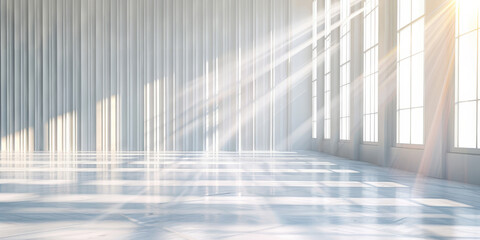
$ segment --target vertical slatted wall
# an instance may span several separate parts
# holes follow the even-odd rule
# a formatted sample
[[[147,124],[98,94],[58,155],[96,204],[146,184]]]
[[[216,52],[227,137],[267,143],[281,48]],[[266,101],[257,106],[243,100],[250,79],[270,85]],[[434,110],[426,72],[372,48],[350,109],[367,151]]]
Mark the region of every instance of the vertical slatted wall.
[[[0,127],[2,151],[71,151],[90,150],[105,151],[128,150],[165,151],[197,150],[222,151],[308,149],[310,141],[310,112],[294,112],[300,108],[310,109],[309,73],[311,56],[301,52],[309,52],[311,19],[308,13],[312,0],[0,0]],[[290,62],[297,57],[296,63]]]

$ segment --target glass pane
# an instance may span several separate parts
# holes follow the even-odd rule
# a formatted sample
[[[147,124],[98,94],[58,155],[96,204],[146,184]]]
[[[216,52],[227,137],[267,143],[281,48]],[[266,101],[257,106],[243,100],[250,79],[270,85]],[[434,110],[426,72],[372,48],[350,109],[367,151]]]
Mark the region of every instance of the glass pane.
[[[339,70],[340,78],[340,83],[339,81],[340,86],[344,85],[344,71],[345,67],[344,66],[340,66],[340,72]]]
[[[363,122],[362,120],[363,127],[362,125],[363,133],[363,141],[367,141],[366,130],[366,121],[365,123],[366,118],[367,117],[363,116]]]
[[[455,124],[454,133],[454,145],[455,147],[459,147],[458,140],[458,118],[459,120],[458,115],[458,104],[459,103],[455,104],[455,122],[454,126]]]
[[[398,42],[399,48],[399,60],[403,59],[409,56],[410,56],[411,41],[411,37],[410,35],[411,33],[410,26],[409,26],[400,31],[399,44]]]
[[[458,7],[459,13],[458,11],[459,22],[457,26],[459,27],[459,33],[460,35],[464,33],[468,32],[477,28],[477,13],[479,4],[479,0],[457,0]]]
[[[458,129],[458,142],[459,147],[466,148],[475,148],[476,146],[476,117],[476,101],[471,102],[459,103]]]
[[[367,120],[368,118],[367,124],[368,136],[368,140],[371,141],[372,141],[372,133],[374,130],[372,128],[372,115],[368,115]]]
[[[363,114],[367,113],[366,112],[366,102],[367,104],[366,98],[366,94],[365,96],[367,85],[367,81],[368,83],[367,77],[364,77],[363,91],[362,93],[363,97],[362,95],[363,99]]]
[[[370,82],[371,77],[370,76],[366,78],[365,85],[364,100],[365,98],[365,108],[364,110],[367,114],[371,112],[371,107],[370,109],[371,103],[371,93]]]
[[[330,64],[330,48],[329,50],[330,44],[330,36],[328,36],[326,37],[325,46],[325,73],[327,73],[331,71]]]
[[[350,116],[350,84],[348,84],[344,87],[346,88],[345,93],[346,91],[346,110],[347,114],[345,115]]]
[[[372,70],[370,69],[373,69],[372,62],[372,58],[371,60],[372,55],[371,54],[372,50],[371,49],[367,52],[366,53],[366,62],[364,63],[366,66],[367,71],[366,74],[368,75],[372,74]]]
[[[348,117],[345,119],[346,129],[345,127],[346,134],[345,138],[346,140],[350,140],[350,127],[349,120],[350,122],[350,117]]]
[[[412,24],[412,54],[414,54],[420,52],[424,50],[424,20],[423,18],[417,21]]]
[[[346,54],[347,56],[346,57],[348,62],[351,58],[349,57],[351,56],[350,41],[351,37],[350,36],[350,32],[347,33],[346,47],[347,49]]]
[[[412,0],[412,20],[414,20],[424,15],[424,4],[425,6],[424,0]]]
[[[423,144],[423,108],[414,108],[416,109],[412,109],[411,114],[412,114],[411,123],[411,143],[414,144]]]
[[[340,87],[340,117],[344,116],[344,87],[342,87],[344,86]]]
[[[324,138],[326,139],[330,138],[330,120],[325,120],[324,123]]]
[[[370,13],[365,19],[364,28],[365,26],[365,49],[368,49],[371,45],[371,33],[372,31],[370,27],[371,15]]]
[[[326,92],[325,95],[325,105],[324,110],[325,118],[328,119],[330,118],[330,92]]]
[[[345,87],[344,86],[340,88],[340,117],[342,117],[346,116],[346,109],[345,105],[346,101]]]
[[[331,74],[328,74],[326,78],[325,85],[325,87],[326,91],[330,91],[331,89]]]
[[[363,72],[364,74],[362,75],[367,76],[368,74],[367,69],[366,69],[368,64],[366,62],[366,57],[367,59],[366,55],[367,57],[367,52],[365,52],[363,58],[363,64],[364,62],[363,67]]]
[[[378,73],[375,73],[374,75],[373,88],[372,87],[373,95],[373,112],[378,112]]]
[[[416,55],[412,57],[412,66],[411,64],[412,69],[411,92],[412,90],[411,99],[411,107],[418,107],[423,106],[424,90],[424,66],[423,68],[424,62],[423,53]]]
[[[402,110],[398,111],[398,126],[399,126],[397,134],[398,136],[398,143],[404,143],[409,144],[410,142],[410,109],[405,109],[407,110]]]
[[[458,92],[457,94],[459,87],[458,89],[459,73],[458,75],[459,69],[458,63],[459,61],[459,49],[458,44],[459,46],[458,40],[456,40],[455,47],[455,89],[455,103],[459,102],[458,101]]]
[[[399,73],[398,88],[399,86],[398,93],[398,99],[399,103],[398,105],[400,109],[405,108],[409,108],[410,106],[410,86],[410,59],[405,59],[399,63]]]
[[[473,32],[459,38],[459,51],[458,56],[459,60],[458,83],[458,97],[459,101],[473,100],[476,99],[476,93],[477,71],[477,34]]]
[[[343,125],[343,119],[340,119],[340,123],[339,126],[340,130],[339,135],[340,139],[344,139],[343,132],[343,128],[344,130]]]
[[[378,8],[377,8],[373,11],[375,11],[374,30],[374,41],[376,45],[378,42],[378,35],[379,29],[378,31],[379,26],[378,21]]]
[[[346,68],[346,83],[350,83],[350,63],[347,63]]]
[[[398,0],[398,5],[399,23],[399,28],[400,28],[411,22],[411,0]],[[418,0],[413,0],[416,1]]]

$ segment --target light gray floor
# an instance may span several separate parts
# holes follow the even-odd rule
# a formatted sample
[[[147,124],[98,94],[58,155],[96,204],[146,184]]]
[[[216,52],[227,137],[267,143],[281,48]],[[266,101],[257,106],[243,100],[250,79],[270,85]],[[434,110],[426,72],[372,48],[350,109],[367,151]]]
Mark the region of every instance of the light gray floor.
[[[106,154],[85,153],[74,155],[26,154],[0,155],[0,238],[15,239],[266,239],[447,239],[454,238],[471,239],[480,237],[480,187],[442,180],[417,177],[413,174],[374,166],[366,163],[348,160],[314,152],[256,153],[170,153],[160,154],[120,153],[114,155]]]

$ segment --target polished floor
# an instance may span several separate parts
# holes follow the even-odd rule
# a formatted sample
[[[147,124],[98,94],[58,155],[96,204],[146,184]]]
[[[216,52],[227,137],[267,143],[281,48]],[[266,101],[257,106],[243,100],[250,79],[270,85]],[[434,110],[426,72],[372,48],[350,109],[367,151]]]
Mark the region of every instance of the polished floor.
[[[420,178],[411,173],[377,167],[363,162],[353,161],[314,152],[250,153],[170,153],[159,154],[124,153],[110,154],[83,153],[74,155],[28,154],[0,155],[0,238],[5,239],[354,239],[471,239],[480,238],[480,187],[437,179]]]

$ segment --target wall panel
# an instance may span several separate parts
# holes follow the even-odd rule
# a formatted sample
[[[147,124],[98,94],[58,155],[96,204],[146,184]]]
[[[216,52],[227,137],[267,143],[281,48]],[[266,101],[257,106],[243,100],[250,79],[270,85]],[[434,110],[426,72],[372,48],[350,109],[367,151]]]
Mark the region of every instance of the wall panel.
[[[309,80],[311,37],[311,0],[305,0],[106,0],[0,0],[0,127],[2,151],[93,151],[142,150],[152,151],[193,150],[224,151],[310,149],[310,102],[311,94]]]

